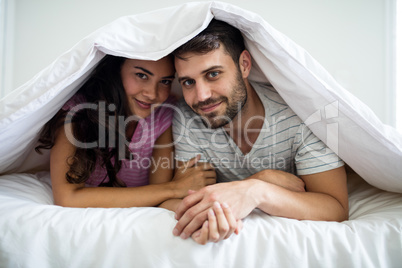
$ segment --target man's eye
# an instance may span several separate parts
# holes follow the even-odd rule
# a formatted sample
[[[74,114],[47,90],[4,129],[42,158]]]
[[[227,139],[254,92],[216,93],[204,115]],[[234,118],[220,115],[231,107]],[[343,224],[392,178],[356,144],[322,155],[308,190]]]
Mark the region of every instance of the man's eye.
[[[206,75],[208,75],[208,77],[213,78],[217,77],[219,74],[219,72],[217,71],[213,71],[215,72],[210,72]]]
[[[141,73],[136,73],[136,74],[139,78],[144,80],[148,78],[149,77],[145,74]]]
[[[192,85],[196,82],[193,80],[185,80],[183,83],[183,85],[187,87]]]

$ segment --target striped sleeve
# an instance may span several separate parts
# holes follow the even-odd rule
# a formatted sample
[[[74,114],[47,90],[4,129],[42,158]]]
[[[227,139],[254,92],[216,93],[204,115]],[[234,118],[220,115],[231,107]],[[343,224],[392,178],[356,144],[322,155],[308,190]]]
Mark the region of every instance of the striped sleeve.
[[[312,132],[305,124],[301,124],[299,130],[296,135],[296,139],[295,144],[299,144],[298,145],[295,156],[295,160],[297,175],[308,175],[331,170],[340,167],[344,165],[343,161],[329,148],[319,138],[315,136]]]

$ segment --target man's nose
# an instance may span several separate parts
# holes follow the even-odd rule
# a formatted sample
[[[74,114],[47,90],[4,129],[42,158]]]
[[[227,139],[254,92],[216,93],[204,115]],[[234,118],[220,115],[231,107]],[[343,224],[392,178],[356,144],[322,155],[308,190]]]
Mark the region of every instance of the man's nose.
[[[202,83],[197,83],[196,86],[197,98],[198,102],[201,102],[206,100],[210,98],[212,94],[211,91],[210,86],[205,83],[200,82]]]

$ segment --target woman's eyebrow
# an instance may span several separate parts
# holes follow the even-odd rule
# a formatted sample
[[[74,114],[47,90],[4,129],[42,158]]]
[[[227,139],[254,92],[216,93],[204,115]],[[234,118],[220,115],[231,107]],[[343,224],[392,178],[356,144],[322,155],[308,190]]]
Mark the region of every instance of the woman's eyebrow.
[[[146,69],[138,66],[135,66],[135,68],[139,69],[148,74],[152,76],[155,75],[153,73]]]
[[[148,70],[142,67],[136,66],[134,67],[138,69],[139,69],[148,74],[152,76],[154,76],[154,74]],[[171,76],[161,77],[164,79],[174,79],[175,77],[175,75],[169,75]]]

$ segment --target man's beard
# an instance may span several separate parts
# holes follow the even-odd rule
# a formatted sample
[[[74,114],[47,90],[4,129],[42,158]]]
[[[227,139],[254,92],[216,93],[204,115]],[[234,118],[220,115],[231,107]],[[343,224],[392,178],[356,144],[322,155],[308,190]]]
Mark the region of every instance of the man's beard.
[[[216,103],[222,102],[227,104],[226,112],[222,115],[218,115],[214,112],[202,116],[203,121],[204,125],[208,128],[214,129],[222,127],[226,125],[232,121],[242,109],[246,103],[247,99],[247,89],[243,79],[240,71],[238,71],[236,77],[232,92],[229,100],[226,96],[222,96],[216,99],[208,99],[202,102],[200,102],[192,106],[193,110],[197,111],[199,107],[210,105]]]

